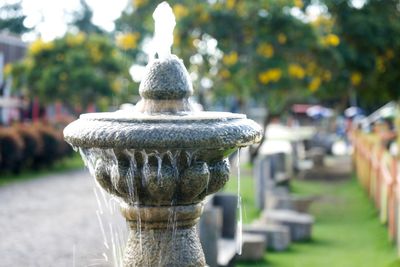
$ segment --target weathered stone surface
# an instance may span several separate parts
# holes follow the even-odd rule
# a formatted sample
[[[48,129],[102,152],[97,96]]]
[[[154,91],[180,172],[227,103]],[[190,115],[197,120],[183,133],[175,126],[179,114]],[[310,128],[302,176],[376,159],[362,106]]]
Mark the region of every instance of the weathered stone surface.
[[[139,231],[134,227],[131,230],[125,251],[124,264],[125,267],[152,267],[157,266],[180,267],[202,267],[206,265],[204,256],[199,239],[197,235],[195,227],[194,226],[189,228],[163,229],[159,230],[149,229],[143,229]]]
[[[188,73],[183,63],[184,62],[173,54],[171,57],[164,60],[155,59],[151,62],[150,62],[146,68],[146,73],[140,85],[139,90],[140,95],[145,99],[166,100],[173,100],[187,98],[193,94],[192,84]]]
[[[243,233],[243,237],[242,254],[237,257],[238,259],[243,260],[255,261],[263,259],[265,252],[267,243],[266,236],[263,234],[247,233]]]
[[[262,215],[263,220],[269,223],[275,223],[284,225],[289,227],[290,231],[291,241],[306,241],[311,239],[312,227],[314,223],[314,219],[312,215],[297,212],[289,210],[265,210]]]
[[[288,227],[283,225],[273,224],[268,224],[261,222],[257,222],[251,225],[246,225],[242,228],[244,233],[256,234],[260,234],[264,235],[267,241],[267,249],[275,251],[283,251],[287,249],[290,244],[290,232]]]

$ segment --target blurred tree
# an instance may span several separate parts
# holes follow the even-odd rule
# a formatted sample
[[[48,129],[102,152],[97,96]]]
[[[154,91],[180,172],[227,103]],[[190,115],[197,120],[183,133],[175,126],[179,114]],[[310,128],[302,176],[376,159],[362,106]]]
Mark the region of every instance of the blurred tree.
[[[91,33],[104,34],[105,32],[99,27],[92,22],[93,12],[91,8],[88,5],[85,0],[80,0],[81,9],[73,14],[73,20],[71,24],[70,25],[78,30],[78,31],[86,33]]]
[[[0,31],[4,30],[18,35],[28,32],[32,30],[31,28],[27,28],[24,24],[24,21],[26,17],[23,13],[22,11],[21,2],[17,2],[12,4],[2,5],[0,8]]]
[[[399,1],[393,0],[382,1],[376,0],[368,0],[361,6],[354,6],[353,1],[345,0],[334,1],[330,0],[320,0],[320,4],[326,7],[329,18],[324,18],[331,24],[330,31],[334,31],[340,38],[340,43],[334,51],[335,55],[334,60],[337,66],[334,86],[325,92],[331,95],[337,92],[346,97],[342,100],[347,104],[357,104],[372,110],[391,100],[400,99],[400,90],[399,86],[400,74],[398,70],[400,66],[400,10]]]
[[[45,42],[39,38],[29,46],[27,57],[23,61],[7,67],[7,73],[13,76],[15,88],[24,88],[30,96],[39,96],[42,101],[48,102],[60,100],[69,106],[73,112],[77,108],[84,108],[93,103],[100,103],[109,102],[109,97],[120,94],[128,77],[128,66],[123,65],[123,61],[121,55],[111,41],[106,37],[94,34],[90,35],[81,32],[77,34],[68,34],[63,37],[50,42]]]
[[[308,95],[315,91],[327,80],[317,76],[326,73],[317,65],[319,53],[322,47],[314,29],[311,24],[292,14],[292,9],[298,10],[303,7],[303,2],[299,0],[290,0],[274,1],[270,0],[254,1],[235,0],[217,1],[201,1],[186,0],[182,1],[169,1],[172,6],[178,22],[175,32],[174,52],[184,59],[185,64],[193,74],[195,84],[199,89],[197,93],[205,92],[202,87],[212,84],[214,88],[213,95],[217,101],[225,101],[233,96],[239,99],[233,103],[245,103],[250,100],[255,101],[262,105],[267,105],[270,110],[279,111],[291,97]],[[139,0],[133,0],[131,8],[124,12],[117,22],[117,30],[122,34],[134,34],[137,38],[138,45],[130,53],[139,62],[146,63],[146,57],[140,48],[142,44],[148,41],[152,34],[153,28],[153,20],[151,15],[159,1]]]

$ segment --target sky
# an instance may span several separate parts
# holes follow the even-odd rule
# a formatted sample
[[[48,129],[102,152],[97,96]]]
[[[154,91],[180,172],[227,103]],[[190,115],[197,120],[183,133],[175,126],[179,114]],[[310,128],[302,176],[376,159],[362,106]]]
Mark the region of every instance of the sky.
[[[22,4],[23,12],[27,17],[24,23],[28,26],[32,26],[36,25],[36,29],[44,40],[51,40],[55,38],[63,36],[63,35],[67,29],[66,23],[71,19],[71,13],[80,9],[80,0],[22,0]],[[112,31],[114,29],[114,25],[113,21],[119,17],[123,9],[127,7],[129,0],[86,0],[87,4],[93,9],[93,23],[103,28],[108,31]],[[0,5],[17,2],[19,0],[0,0]],[[35,34],[22,36],[25,41],[29,41],[35,38]]]

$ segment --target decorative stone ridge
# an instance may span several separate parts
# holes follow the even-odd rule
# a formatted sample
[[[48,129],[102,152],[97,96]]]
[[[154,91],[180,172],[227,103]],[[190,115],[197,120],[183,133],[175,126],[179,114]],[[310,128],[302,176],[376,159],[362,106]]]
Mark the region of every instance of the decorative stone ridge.
[[[126,204],[145,206],[175,206],[199,203],[208,195],[216,192],[222,188],[229,178],[229,161],[222,156],[207,154],[200,151],[175,150],[171,151],[131,150],[127,149],[123,150],[101,149],[95,148],[91,149],[81,149],[81,154],[99,185],[108,192],[122,198]]]

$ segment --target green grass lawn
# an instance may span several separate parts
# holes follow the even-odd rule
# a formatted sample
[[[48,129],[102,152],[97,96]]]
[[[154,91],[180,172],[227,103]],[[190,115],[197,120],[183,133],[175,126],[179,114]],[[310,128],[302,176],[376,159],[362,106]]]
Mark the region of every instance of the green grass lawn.
[[[292,181],[292,189],[294,193],[304,195],[320,195],[321,199],[314,203],[310,212],[317,218],[313,230],[313,240],[309,242],[292,244],[287,252],[267,252],[263,261],[259,262],[239,262],[235,266],[286,267],[393,267],[400,266],[400,262],[397,258],[395,246],[388,241],[388,235],[386,227],[380,224],[377,213],[373,205],[355,179],[341,182],[305,181]],[[253,180],[249,177],[243,177],[241,182],[244,213],[248,215],[243,220],[248,223],[259,215],[254,206],[254,189]],[[234,192],[237,186],[236,179],[232,178],[224,190]]]
[[[7,174],[0,174],[0,187],[14,182],[19,182],[55,173],[57,173],[81,168],[85,167],[82,160],[78,153],[74,153],[73,157],[63,159],[57,162],[52,166],[38,170],[24,170],[19,174],[5,173]]]

